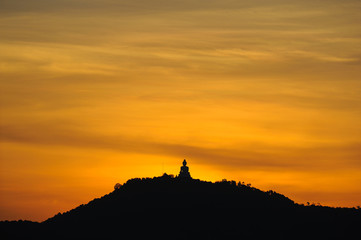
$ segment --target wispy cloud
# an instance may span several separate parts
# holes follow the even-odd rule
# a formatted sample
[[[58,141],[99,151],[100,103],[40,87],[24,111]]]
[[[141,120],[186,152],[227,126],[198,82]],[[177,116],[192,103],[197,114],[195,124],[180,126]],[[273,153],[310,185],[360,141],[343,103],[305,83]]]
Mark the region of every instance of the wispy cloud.
[[[328,145],[309,147],[283,147],[265,143],[251,143],[240,144],[239,147],[231,146],[227,148],[212,147],[208,147],[179,143],[152,141],[144,137],[135,137],[116,135],[101,135],[82,131],[59,125],[57,126],[44,124],[40,125],[25,125],[21,126],[13,125],[1,126],[1,142],[13,142],[23,144],[34,144],[45,148],[50,145],[59,146],[65,146],[71,148],[106,149],[114,151],[147,154],[161,155],[181,158],[187,156],[201,163],[220,167],[221,168],[244,168],[256,170],[259,169],[283,169],[304,170],[311,167],[315,170],[335,169],[339,169],[342,160],[342,166],[347,169],[352,166],[361,167],[361,162],[356,161],[361,155],[361,143],[346,143],[338,145]]]

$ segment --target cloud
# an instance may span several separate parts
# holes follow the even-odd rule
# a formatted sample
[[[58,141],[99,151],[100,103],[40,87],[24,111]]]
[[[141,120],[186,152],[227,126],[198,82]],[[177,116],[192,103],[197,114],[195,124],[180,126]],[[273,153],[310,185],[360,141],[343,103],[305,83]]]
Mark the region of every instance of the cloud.
[[[329,3],[325,4],[306,1],[289,2],[284,0],[270,1],[244,1],[162,0],[152,1],[138,0],[134,1],[124,0],[119,1],[109,0],[102,1],[94,0],[84,2],[80,0],[55,0],[50,4],[44,0],[27,1],[21,0],[3,0],[0,9],[3,13],[0,19],[3,31],[0,47],[3,54],[0,58],[2,71],[32,73],[35,69],[44,74],[83,74],[116,75],[132,69],[136,72],[144,71],[145,76],[151,71],[185,76],[197,75],[213,77],[217,74],[218,78],[226,76],[275,76],[286,75],[291,79],[298,75],[308,75],[329,70],[331,76],[345,67],[340,64],[356,64],[359,60],[355,51],[360,43],[360,37],[355,33],[360,31],[354,12],[358,1],[351,1],[347,4],[337,4],[338,8]],[[335,42],[331,39],[351,39],[353,42]],[[343,21],[333,21],[335,15],[343,15]]]
[[[251,143],[240,144],[239,147],[231,146],[227,148],[209,147],[199,146],[179,143],[152,141],[148,139],[140,137],[133,137],[118,135],[103,135],[86,132],[79,130],[79,126],[73,125],[72,129],[68,123],[66,127],[61,124],[57,126],[44,124],[40,125],[36,124],[23,126],[15,125],[11,125],[1,126],[1,136],[0,140],[3,142],[13,142],[23,144],[35,144],[41,147],[54,146],[64,146],[72,148],[106,149],[114,151],[143,154],[159,155],[175,157],[181,158],[188,157],[203,164],[216,166],[230,170],[235,168],[244,169],[260,169],[264,170],[279,169],[305,170],[312,171],[321,171],[333,169],[350,168],[361,168],[361,162],[357,160],[361,158],[361,143],[355,143],[306,147],[283,147],[271,145],[263,143]]]
[[[87,0],[85,5],[83,0],[53,0],[51,5],[47,0],[34,0],[30,2],[25,0],[2,0],[2,12],[41,12],[48,11],[52,12],[68,10],[83,11],[98,11],[111,10],[119,12],[120,14],[151,13],[197,10],[206,9],[227,9],[251,7],[255,5],[273,6],[277,4],[285,3],[287,1],[281,0],[273,1],[273,3],[269,3],[269,1],[261,0],[253,1],[257,3],[252,3],[245,1],[225,0],[221,2],[217,0],[210,0],[206,1],[202,0],[154,0],[150,3],[149,1],[145,0]]]
[[[271,136],[295,131],[299,136],[311,128],[317,129],[317,133],[327,133],[316,139],[329,137],[328,133],[335,130],[325,128],[334,127],[338,130],[332,137],[341,135],[346,142],[359,139],[349,132],[359,128],[347,128],[348,138],[339,133],[358,119],[360,102],[359,93],[359,48],[358,1],[323,3],[311,1],[244,1],[158,0],[154,1],[138,0],[115,0],[67,1],[54,0],[51,4],[44,0],[27,1],[17,0],[8,1],[3,0],[0,9],[2,15],[0,19],[4,32],[0,44],[2,65],[1,84],[3,88],[2,101],[6,122],[21,122],[21,119],[43,121],[48,118],[79,118],[87,116],[86,123],[97,117],[95,109],[119,120],[136,127],[158,121],[156,126],[164,124],[157,117],[162,114],[162,121],[181,117],[180,111],[190,111],[186,118],[197,117],[197,125],[210,118],[217,127],[232,125],[237,131],[250,125],[252,130],[246,129],[249,136],[256,125],[259,132],[252,139],[262,139],[266,130],[273,129]],[[151,141],[147,138],[133,138],[126,135],[94,135],[86,131],[76,131],[63,126],[40,125],[32,126],[7,125],[1,137],[5,141],[85,147],[96,147],[116,150],[182,156],[185,151],[206,161],[222,162],[226,165],[273,166],[301,166],[301,160],[286,160],[308,155],[297,149],[281,148],[269,156],[260,149],[271,149],[271,137],[266,138],[270,142],[259,144],[259,149],[213,148],[163,141]],[[81,109],[85,116],[69,111],[74,108]],[[121,109],[127,112],[117,115],[113,113]],[[292,157],[283,156],[284,151],[289,151]],[[336,21],[334,16],[343,16],[342,21]],[[181,125],[175,121],[167,127]],[[240,137],[234,137],[233,141],[245,140]],[[106,125],[109,121],[105,117],[101,121]]]
[[[344,63],[350,63],[360,61],[360,59],[355,57],[344,57],[334,56],[330,56],[320,53],[315,52],[297,51],[292,51],[294,52],[290,52],[289,54],[302,57],[308,58],[312,58],[317,60],[329,62]]]

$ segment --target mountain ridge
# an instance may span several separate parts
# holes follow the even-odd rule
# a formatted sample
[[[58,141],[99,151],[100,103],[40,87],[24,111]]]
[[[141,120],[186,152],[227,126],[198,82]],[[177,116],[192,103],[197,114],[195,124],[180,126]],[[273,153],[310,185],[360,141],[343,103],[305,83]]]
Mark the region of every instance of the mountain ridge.
[[[122,185],[117,183],[114,191],[99,198],[96,198],[69,211],[57,214],[41,223],[35,224],[22,224],[30,235],[39,239],[44,239],[50,236],[62,238],[85,239],[113,238],[120,231],[123,237],[130,236],[134,239],[154,238],[167,239],[171,236],[175,239],[220,239],[249,238],[260,239],[268,236],[275,236],[279,239],[323,238],[348,237],[359,234],[356,230],[361,221],[361,210],[353,208],[334,208],[314,205],[306,206],[296,203],[287,197],[271,190],[266,192],[239,182],[223,180],[218,182],[212,182],[202,181],[198,179],[174,177],[165,173],[163,176],[150,178],[132,178]],[[9,239],[21,238],[29,235],[20,231],[16,233],[16,228],[14,223],[12,234],[2,228]]]

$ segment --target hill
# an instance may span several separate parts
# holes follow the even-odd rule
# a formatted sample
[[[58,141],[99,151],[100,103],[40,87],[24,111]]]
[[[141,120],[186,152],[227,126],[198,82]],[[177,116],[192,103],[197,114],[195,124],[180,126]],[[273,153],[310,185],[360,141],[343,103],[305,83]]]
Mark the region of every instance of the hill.
[[[352,208],[334,208],[319,206],[305,206],[297,204],[288,198],[273,191],[264,192],[248,185],[225,180],[213,183],[189,178],[176,178],[165,173],[162,177],[129,179],[124,185],[118,185],[114,191],[102,197],[64,213],[58,214],[39,224],[21,225],[14,223],[4,227],[5,221],[0,224],[3,235],[9,239],[31,237],[31,239],[59,238],[64,239],[211,239],[262,239],[266,238],[277,239],[342,239],[360,236],[359,228],[361,221],[361,210]]]

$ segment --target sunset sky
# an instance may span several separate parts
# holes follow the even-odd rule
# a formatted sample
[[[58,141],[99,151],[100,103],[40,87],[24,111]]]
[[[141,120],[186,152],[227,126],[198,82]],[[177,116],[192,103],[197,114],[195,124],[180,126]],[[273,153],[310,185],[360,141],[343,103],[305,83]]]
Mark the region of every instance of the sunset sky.
[[[42,221],[57,213],[69,210],[112,191],[115,183],[123,183],[130,178],[158,176],[165,173],[177,175],[183,159],[187,159],[192,177],[209,181],[228,180],[243,181],[262,190],[274,190],[287,196],[299,203],[312,202],[330,206],[355,207],[361,204],[361,0],[294,0],[31,0],[0,0],[0,220],[28,219]]]

